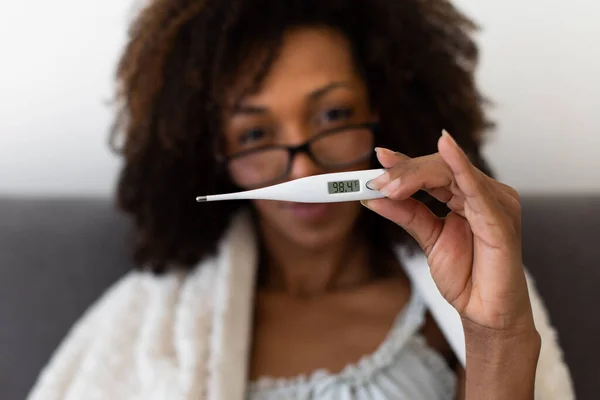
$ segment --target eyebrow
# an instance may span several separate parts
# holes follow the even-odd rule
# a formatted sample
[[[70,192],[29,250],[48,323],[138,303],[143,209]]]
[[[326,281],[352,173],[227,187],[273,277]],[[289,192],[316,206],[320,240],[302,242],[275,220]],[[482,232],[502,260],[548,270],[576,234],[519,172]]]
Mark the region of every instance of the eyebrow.
[[[263,114],[267,113],[267,109],[266,107],[250,105],[238,104],[234,107],[233,112],[233,114]]]
[[[307,95],[309,101],[313,102],[335,89],[343,87],[349,88],[351,87],[350,83],[342,81],[337,81],[326,85],[326,86],[314,90]],[[262,106],[250,105],[238,103],[234,106],[232,114],[250,114],[256,115],[265,114],[269,111],[266,107]]]
[[[352,86],[347,82],[341,81],[337,81],[329,84],[321,88],[315,90],[311,92],[308,96],[311,101],[315,101],[319,99],[321,97],[333,90],[342,87],[346,87],[348,88]]]

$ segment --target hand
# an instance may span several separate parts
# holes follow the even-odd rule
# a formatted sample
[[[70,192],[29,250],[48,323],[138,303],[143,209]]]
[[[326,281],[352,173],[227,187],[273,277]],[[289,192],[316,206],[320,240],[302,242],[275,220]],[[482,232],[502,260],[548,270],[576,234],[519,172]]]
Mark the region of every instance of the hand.
[[[366,207],[401,226],[414,237],[426,254],[433,278],[442,295],[458,312],[463,320],[487,331],[511,332],[535,330],[522,260],[521,239],[521,213],[519,197],[514,189],[487,176],[475,167],[449,134],[445,132],[438,141],[438,153],[414,159],[386,149],[377,149],[377,156],[380,162],[387,170],[384,174],[371,182],[371,186],[385,194],[387,198],[362,202]],[[438,218],[422,203],[410,197],[419,190],[424,190],[437,199],[447,204],[451,211],[445,218]]]

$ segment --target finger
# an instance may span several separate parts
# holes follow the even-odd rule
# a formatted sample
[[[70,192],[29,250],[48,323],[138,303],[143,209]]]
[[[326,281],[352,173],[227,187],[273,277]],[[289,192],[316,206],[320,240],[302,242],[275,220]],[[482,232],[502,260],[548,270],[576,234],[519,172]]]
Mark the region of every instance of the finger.
[[[384,168],[389,169],[399,164],[400,162],[405,161],[411,158],[401,153],[397,152],[384,148],[379,147],[375,149],[379,161]],[[434,189],[429,189],[431,190],[423,189],[435,198],[440,201],[445,203],[450,201],[452,198],[452,193],[446,189],[440,188]]]
[[[453,180],[452,172],[439,155],[440,154],[435,154],[426,156],[414,158],[405,158],[397,157],[398,161],[381,176],[373,180],[370,185],[392,199],[401,200],[409,197],[420,190],[426,191],[438,200],[446,203],[450,201],[453,195],[448,189]],[[391,163],[390,156],[386,154],[386,162]]]
[[[472,165],[467,156],[448,133],[444,131],[442,136],[438,142],[439,153],[451,170],[456,184],[465,197],[465,215],[472,225],[474,233],[483,235],[485,228],[492,229],[485,236],[491,237],[493,242],[510,234],[507,230],[509,226],[506,215],[501,209],[498,201],[491,193],[492,191],[477,169]]]
[[[397,152],[381,147],[377,147],[375,150],[378,159],[380,163],[383,167],[387,169],[391,168],[400,162],[409,159],[409,157],[401,153]]]
[[[522,211],[520,199],[517,191],[513,188],[507,185],[492,179],[490,185],[493,196],[497,198],[500,204],[501,208],[513,223],[515,233],[520,237],[522,220]]]
[[[471,165],[472,167],[479,176],[483,180],[488,182],[493,188],[493,192],[496,196],[502,205],[512,210],[520,211],[520,198],[519,194],[516,189],[508,185],[494,179],[490,177],[484,173],[472,164]]]
[[[438,142],[439,153],[449,167],[458,186],[464,194],[466,198],[473,198],[477,204],[481,206],[482,209],[490,206],[486,200],[488,194],[484,185],[482,184],[483,180],[464,152],[445,129],[442,136]]]
[[[394,167],[403,161],[410,160],[410,157],[401,153],[394,151],[382,147],[378,147],[374,149],[377,154],[377,158],[381,164],[384,168],[389,169]],[[437,189],[427,190],[427,192],[440,201],[444,202],[448,202],[452,198],[452,194],[448,191],[444,189],[438,188]],[[385,182],[389,181],[388,177]]]
[[[389,169],[386,174],[370,183],[375,188],[382,188],[398,177],[402,182],[402,190],[392,192],[388,186],[388,197],[394,199],[400,199],[409,197],[419,190],[424,190],[438,200],[447,204],[450,209],[460,215],[465,217],[464,206],[465,198],[460,188],[456,185],[452,171],[443,159],[440,154],[436,154],[412,159],[406,155],[383,148],[376,149],[378,159],[383,166]],[[476,168],[472,166],[476,175],[483,180],[489,180],[494,187],[493,193],[498,199],[511,218],[520,215],[520,205],[517,192],[509,186],[492,179]],[[443,185],[446,183],[448,187],[427,188],[428,186]],[[395,188],[395,184],[390,185],[391,189]]]
[[[439,201],[447,204],[449,209],[464,217],[464,198],[458,189],[453,192],[450,188],[440,188],[428,189],[425,187],[420,189],[423,190]],[[397,152],[392,151],[384,148],[376,148],[378,158],[381,164],[388,169],[396,166],[401,162],[410,159],[409,157]],[[379,183],[381,187],[389,182],[390,179],[394,179],[390,176],[385,176],[378,180],[374,180],[374,182]],[[395,173],[400,176],[403,174],[402,167],[398,167],[398,169]],[[410,165],[404,165],[404,169],[410,169]]]
[[[397,224],[407,231],[417,242],[428,256],[442,231],[443,221],[433,214],[430,209],[420,202],[414,199],[410,198],[398,201],[383,198],[374,200],[360,201],[364,206],[385,218]]]
[[[502,207],[510,217],[519,219],[519,225],[520,223],[521,208],[520,201],[520,197],[518,193],[515,189],[508,185],[494,179],[493,179],[484,173],[472,164],[471,164],[476,173],[488,186],[493,197],[497,199]],[[464,207],[464,198],[461,198],[460,201],[455,201],[457,191],[453,191],[455,195],[451,202]],[[459,212],[457,209],[453,208],[449,202],[449,207],[453,209],[453,211]]]

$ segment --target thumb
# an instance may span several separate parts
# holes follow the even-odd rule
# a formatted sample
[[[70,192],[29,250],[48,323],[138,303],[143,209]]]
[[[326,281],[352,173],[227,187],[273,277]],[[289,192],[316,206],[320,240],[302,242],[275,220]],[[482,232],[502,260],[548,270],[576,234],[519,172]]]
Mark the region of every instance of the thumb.
[[[440,235],[443,227],[442,220],[436,217],[430,209],[422,203],[414,199],[410,198],[403,200],[393,200],[386,198],[366,200],[361,201],[361,204],[376,213],[400,226],[410,234],[418,243],[427,256],[429,254]]]

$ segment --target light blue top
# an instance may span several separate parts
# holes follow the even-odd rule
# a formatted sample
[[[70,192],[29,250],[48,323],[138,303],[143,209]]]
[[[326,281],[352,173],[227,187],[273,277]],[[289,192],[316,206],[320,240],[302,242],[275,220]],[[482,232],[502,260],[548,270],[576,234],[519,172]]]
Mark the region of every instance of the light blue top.
[[[402,399],[421,400],[449,400],[455,398],[457,382],[456,376],[441,356],[426,343],[425,339],[419,332],[425,321],[426,306],[414,289],[409,303],[398,316],[387,337],[375,352],[363,357],[358,363],[349,365],[338,374],[332,374],[325,370],[319,370],[308,376],[286,379],[264,378],[250,384],[246,399],[253,400],[299,399],[306,400],[398,400]]]

